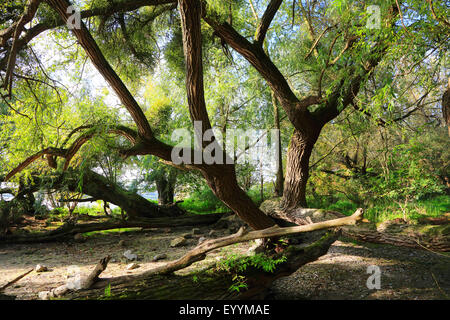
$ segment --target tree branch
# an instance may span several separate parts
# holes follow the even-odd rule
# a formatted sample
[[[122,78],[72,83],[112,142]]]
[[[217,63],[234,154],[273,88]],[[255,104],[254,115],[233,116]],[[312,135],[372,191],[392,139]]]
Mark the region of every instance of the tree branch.
[[[204,93],[203,74],[202,51],[201,26],[201,12],[202,8],[199,0],[193,1],[179,0],[179,9],[181,20],[183,43],[183,47],[186,65],[186,83],[187,97],[190,114],[192,121],[201,121],[201,132],[196,132],[200,139],[199,141],[203,141],[203,134],[206,130],[211,129],[211,125],[206,108]]]
[[[284,0],[271,0],[268,5],[263,15],[256,31],[255,40],[255,41],[258,45],[262,46],[263,43],[266,36],[267,31],[274,17],[277,12],[283,1]]]
[[[299,101],[295,94],[292,91],[283,75],[266,54],[260,45],[251,43],[226,22],[218,23],[213,17],[204,15],[203,18],[214,30],[216,34],[247,60],[261,75],[267,82],[286,111],[290,119],[294,118],[295,106]]]
[[[80,28],[72,28],[72,31],[83,48],[91,60],[93,64],[108,83],[113,89],[123,104],[130,114],[137,126],[139,135],[146,139],[151,140],[153,137],[153,133],[147,120],[142,110],[128,89],[106,59],[84,23],[81,20],[80,24]],[[70,17],[66,9],[72,4],[67,0],[46,0],[59,14],[66,23]]]
[[[11,96],[13,74],[15,66],[17,54],[19,49],[18,46],[18,41],[26,23],[30,22],[33,18],[42,0],[28,0],[24,13],[19,20],[4,32],[4,34],[0,35],[2,38],[2,43],[6,43],[5,37],[9,34],[13,34],[13,41],[11,49],[9,53],[4,84],[4,88],[9,91],[9,95]]]

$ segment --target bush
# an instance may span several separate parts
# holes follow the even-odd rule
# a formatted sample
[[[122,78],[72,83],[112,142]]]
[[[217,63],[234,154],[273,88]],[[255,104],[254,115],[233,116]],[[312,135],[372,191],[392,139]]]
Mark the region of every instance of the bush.
[[[177,206],[189,212],[194,213],[202,214],[206,213],[219,212],[224,212],[228,210],[226,206],[217,198],[209,188],[203,188],[197,191],[196,191],[188,198],[184,199],[184,201]]]
[[[329,206],[328,207],[327,209],[332,211],[336,211],[344,214],[349,215],[353,214],[356,210],[357,209],[357,205],[349,200],[338,200],[337,202]]]
[[[8,228],[12,224],[16,223],[20,221],[23,215],[28,214],[34,210],[30,207],[28,201],[22,201],[14,199],[6,203],[5,201],[0,202],[0,228],[4,229]]]

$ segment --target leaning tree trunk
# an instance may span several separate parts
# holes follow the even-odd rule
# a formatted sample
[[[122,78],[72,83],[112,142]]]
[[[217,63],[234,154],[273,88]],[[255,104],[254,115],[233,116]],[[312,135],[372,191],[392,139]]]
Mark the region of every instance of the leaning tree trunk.
[[[96,199],[100,199],[107,202],[114,204],[126,211],[130,218],[139,217],[155,217],[175,215],[179,215],[180,211],[159,206],[152,203],[143,197],[133,192],[128,191],[118,185],[111,182],[104,177],[92,171],[85,171],[80,178],[68,179],[68,186],[71,191],[80,191],[79,186],[79,182],[81,182],[81,192],[91,196]]]
[[[256,230],[263,229],[273,226],[275,223],[271,218],[264,214],[252,200],[240,187],[237,182],[234,167],[229,165],[224,165],[223,169],[219,172],[215,172],[212,174],[205,172],[203,173],[206,180],[211,189],[217,197],[251,227]]]
[[[176,206],[158,206],[139,195],[133,192],[128,191],[104,177],[90,170],[86,170],[82,172],[70,169],[65,172],[57,176],[45,177],[42,178],[33,176],[31,182],[27,185],[19,192],[18,197],[22,195],[37,191],[42,188],[46,188],[54,190],[65,188],[72,192],[80,192],[91,197],[95,200],[102,200],[116,205],[125,211],[130,218],[143,217],[151,218],[165,216],[176,216],[185,213]],[[74,202],[78,201],[74,199]]]
[[[295,130],[291,138],[291,140],[287,154],[286,173],[284,185],[283,202],[283,208],[288,209],[299,207],[307,207],[306,196],[306,188],[309,175],[309,161],[314,145],[317,140],[319,133],[317,132],[308,135],[299,130]]]

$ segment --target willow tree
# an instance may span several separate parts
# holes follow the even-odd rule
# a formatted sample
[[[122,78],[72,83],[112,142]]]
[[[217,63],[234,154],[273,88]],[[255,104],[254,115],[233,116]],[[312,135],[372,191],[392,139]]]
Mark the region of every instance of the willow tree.
[[[218,37],[226,55],[246,60],[266,83],[294,128],[287,155],[282,207],[287,210],[306,205],[306,189],[311,152],[324,126],[332,121],[347,107],[354,104],[355,99],[377,67],[401,39],[405,38],[403,14],[396,1],[380,1],[370,10],[357,1],[291,1],[273,0],[258,3],[230,2],[225,5],[219,1],[181,0],[138,0],[92,3],[92,7],[81,11],[78,16],[83,19],[74,25],[75,16],[69,0],[30,0],[18,9],[5,5],[7,13],[2,22],[5,27],[0,33],[2,56],[1,65],[5,96],[14,96],[15,81],[22,81],[15,71],[17,63],[30,47],[31,41],[43,32],[69,24],[71,32],[94,66],[113,90],[133,120],[135,127],[116,126],[109,132],[128,139],[130,146],[120,150],[121,156],[153,155],[171,164],[173,146],[159,138],[149,123],[141,106],[129,88],[110,62],[114,57],[113,50],[107,51],[109,59],[102,48],[110,44],[115,46],[114,40],[119,30],[122,43],[117,50],[127,48],[132,55],[141,61],[152,60],[152,56],[142,52],[135,39],[154,43],[149,28],[139,33],[139,21],[148,23],[163,14],[178,12],[179,20],[172,17],[171,21],[179,21],[181,27],[175,28],[172,39],[180,39],[179,47],[173,46],[174,51],[183,49],[187,103],[191,122],[200,121],[202,125],[196,133],[200,141],[211,125],[204,94],[204,37]],[[224,163],[185,164],[183,169],[200,171],[214,194],[254,229],[263,229],[274,225],[274,221],[260,210],[237,184],[235,165]],[[63,158],[63,169],[67,169],[74,154],[96,134],[81,128],[71,147],[66,149],[49,147],[31,156],[8,174],[7,179],[24,169],[30,163],[45,155],[51,164]],[[431,25],[442,25],[442,7],[429,2],[430,8],[411,2]],[[98,27],[90,30],[84,22],[91,18],[98,18]],[[99,44],[91,33],[106,33],[106,39]],[[423,31],[423,22],[413,27]],[[197,151],[193,148],[187,152],[193,157]],[[209,143],[204,141],[200,148],[205,148]],[[307,76],[295,76],[306,72]]]

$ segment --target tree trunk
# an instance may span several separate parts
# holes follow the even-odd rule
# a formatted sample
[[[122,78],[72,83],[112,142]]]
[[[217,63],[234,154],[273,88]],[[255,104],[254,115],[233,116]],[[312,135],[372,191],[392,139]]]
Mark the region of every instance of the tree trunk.
[[[291,140],[287,154],[286,175],[284,184],[283,203],[283,208],[288,209],[307,206],[306,197],[306,187],[309,174],[309,161],[315,143],[319,135],[319,132],[315,132],[307,135],[303,132],[299,130],[295,130],[291,138]]]
[[[158,177],[155,181],[156,187],[157,187],[158,197],[158,204],[161,205],[168,205],[173,204],[174,200],[174,193],[176,178],[176,173],[171,172],[174,170],[171,170],[167,175],[163,174]]]
[[[118,185],[113,183],[106,178],[88,169],[82,173],[81,172],[70,169],[62,174],[55,176],[41,178],[33,176],[33,183],[26,186],[18,195],[28,194],[30,192],[34,192],[42,188],[57,190],[64,187],[68,188],[72,192],[80,192],[93,198],[93,200],[102,200],[116,205],[125,211],[130,218],[141,217],[149,217],[147,218],[166,216],[175,216],[185,213],[173,206],[159,206],[152,203],[143,197],[133,192],[128,191]]]
[[[444,121],[448,128],[448,133],[450,137],[450,77],[448,80],[448,84],[446,90],[443,95],[442,100],[442,109],[443,117]]]
[[[169,201],[168,186],[168,182],[164,175],[160,175],[162,176],[157,178],[155,182],[157,190],[158,196],[158,204],[161,205],[165,205],[170,203]]]
[[[251,227],[256,230],[263,229],[273,226],[275,223],[271,218],[264,214],[252,200],[239,186],[237,182],[234,167],[229,165],[224,165],[222,170],[211,175],[207,173],[203,173],[206,180],[211,189],[217,197]]]
[[[272,90],[272,100],[274,116],[274,127],[277,131],[277,156],[278,166],[276,175],[275,188],[275,195],[281,197],[283,194],[283,189],[284,179],[283,172],[282,151],[281,134],[280,130],[280,126],[279,111],[275,95]]]

